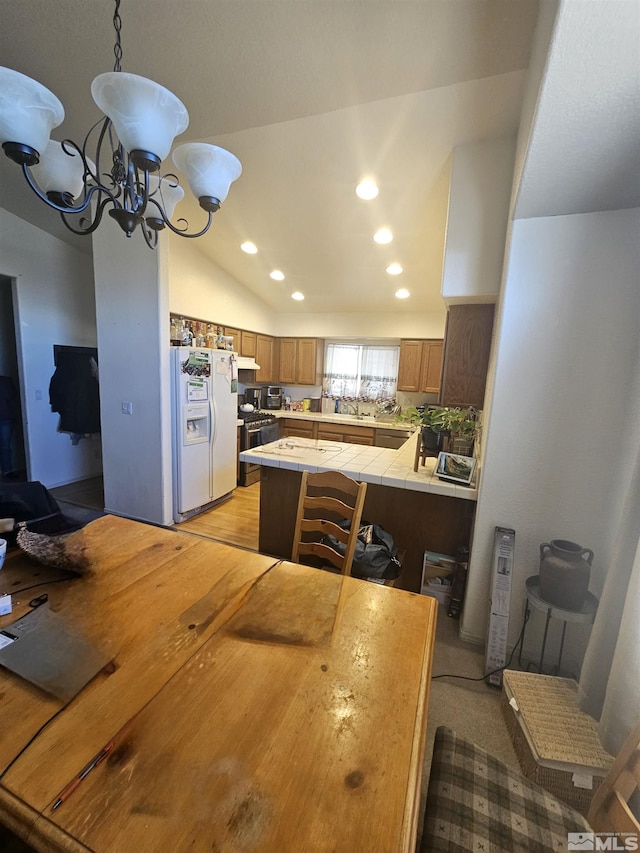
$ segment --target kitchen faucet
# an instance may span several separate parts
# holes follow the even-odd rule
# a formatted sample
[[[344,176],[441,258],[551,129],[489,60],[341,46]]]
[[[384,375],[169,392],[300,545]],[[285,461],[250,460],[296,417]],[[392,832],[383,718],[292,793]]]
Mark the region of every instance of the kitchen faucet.
[[[357,403],[355,405],[347,402],[343,402],[343,408],[346,408],[346,414],[349,414],[349,409],[351,408],[353,410],[353,414],[357,417],[359,417],[359,409]]]

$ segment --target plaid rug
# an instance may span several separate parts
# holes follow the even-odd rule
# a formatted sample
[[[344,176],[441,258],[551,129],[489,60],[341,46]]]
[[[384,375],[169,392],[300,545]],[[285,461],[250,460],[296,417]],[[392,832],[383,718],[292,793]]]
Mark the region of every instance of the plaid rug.
[[[466,851],[477,853],[536,853],[568,850],[568,833],[592,831],[582,815],[565,805],[514,769],[496,759],[473,743],[458,737],[448,727],[439,727],[436,733],[426,806],[421,853],[456,853]]]

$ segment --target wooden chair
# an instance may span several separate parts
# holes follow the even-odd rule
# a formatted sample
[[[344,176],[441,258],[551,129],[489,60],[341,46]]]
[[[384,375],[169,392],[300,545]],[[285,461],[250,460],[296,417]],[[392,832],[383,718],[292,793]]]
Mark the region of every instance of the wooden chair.
[[[425,812],[424,828],[420,853],[445,852],[454,849],[460,853],[481,850],[510,853],[538,853],[542,850],[567,850],[568,833],[628,833],[640,837],[640,823],[627,803],[640,785],[640,722],[631,733],[594,796],[586,818],[510,766],[500,761],[472,742],[458,736],[449,727],[439,727],[436,732]]]
[[[328,564],[346,575],[350,575],[366,493],[366,483],[360,483],[337,471],[324,472],[313,474],[303,470],[294,533],[292,561],[301,562],[300,557],[316,558],[314,564]],[[344,554],[320,540],[327,535],[332,536],[346,547]],[[337,522],[350,520],[350,530],[344,530]]]
[[[628,737],[614,761],[607,775],[595,793],[588,812],[587,819],[591,827],[597,832],[611,832],[636,834],[640,841],[640,822],[630,809],[629,802],[640,787],[640,720]]]

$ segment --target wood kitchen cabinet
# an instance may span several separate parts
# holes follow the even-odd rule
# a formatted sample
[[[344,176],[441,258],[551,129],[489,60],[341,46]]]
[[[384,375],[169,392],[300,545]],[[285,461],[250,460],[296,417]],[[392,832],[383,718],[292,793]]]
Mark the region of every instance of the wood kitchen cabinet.
[[[317,435],[318,440],[334,441],[372,446],[375,444],[375,432],[374,428],[368,427],[361,427],[349,424],[329,423],[319,423]]]
[[[247,357],[254,358],[256,357],[257,349],[257,333],[241,330],[241,344],[240,355]]]
[[[431,339],[425,340],[417,339],[415,340],[402,340],[400,346],[400,353],[398,375],[398,390],[415,392],[439,393],[440,379],[442,361],[443,343],[442,339]]]
[[[279,338],[279,382],[283,384],[296,385],[320,385],[322,381],[322,369],[323,363],[324,341],[320,339],[310,338]]]
[[[493,328],[495,306],[491,304],[454,305],[448,309],[445,337],[440,404],[446,406],[473,406],[479,409],[483,406]]]
[[[423,346],[420,387],[420,391],[428,393],[439,393],[440,387],[442,367],[444,340],[424,340]]]
[[[241,343],[241,330],[234,328],[225,326],[223,329],[223,334],[228,337],[233,337],[233,350],[238,353],[240,353]]]
[[[256,339],[256,351],[255,358],[261,369],[255,371],[255,381],[258,383],[268,383],[277,381],[277,364],[276,339],[270,336],[257,334]]]
[[[297,370],[297,339],[293,338],[280,338],[280,345],[279,382],[286,384],[296,384]]]
[[[317,438],[317,429],[318,425],[316,422],[297,420],[299,419],[288,419],[286,418],[281,421],[281,429],[282,437],[297,437],[313,439]]]

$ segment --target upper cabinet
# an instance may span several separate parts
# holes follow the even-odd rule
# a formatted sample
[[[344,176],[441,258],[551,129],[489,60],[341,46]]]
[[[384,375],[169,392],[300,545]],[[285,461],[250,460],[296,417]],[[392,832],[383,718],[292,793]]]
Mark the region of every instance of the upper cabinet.
[[[446,327],[440,403],[445,406],[473,406],[479,409],[483,406],[493,328],[495,306],[491,304],[473,304],[469,305],[453,305],[448,309]]]
[[[223,329],[223,334],[228,337],[233,337],[233,350],[241,355],[241,330],[234,328],[225,326]]]
[[[423,343],[423,349],[421,375],[420,391],[430,393],[439,394],[442,368],[443,352],[444,340],[425,340]]]
[[[246,357],[255,358],[257,351],[257,333],[241,330],[241,345],[240,354]]]
[[[427,340],[402,340],[400,346],[400,352],[397,389],[401,391],[435,393],[439,393],[442,361],[443,343],[442,339],[431,339]]]
[[[258,383],[271,383],[277,381],[277,360],[276,339],[270,336],[256,334],[256,346],[255,359],[260,366],[260,369],[255,371],[255,381]]]
[[[320,339],[310,338],[279,338],[279,382],[288,385],[320,385],[322,381],[322,376],[324,341]]]

